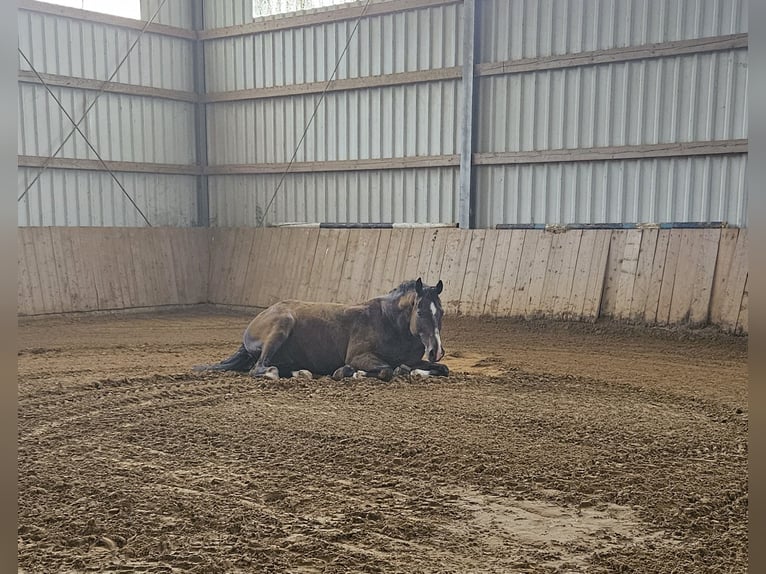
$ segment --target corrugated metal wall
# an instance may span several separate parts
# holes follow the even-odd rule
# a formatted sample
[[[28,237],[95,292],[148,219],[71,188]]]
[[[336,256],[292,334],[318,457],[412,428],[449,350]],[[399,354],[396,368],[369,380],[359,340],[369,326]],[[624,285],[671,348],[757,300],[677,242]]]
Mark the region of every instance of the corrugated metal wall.
[[[190,225],[197,219],[194,42],[203,44],[210,222],[222,226],[283,222],[453,222],[458,220],[460,129],[462,114],[463,0],[372,0],[342,59],[341,55],[365,3],[252,19],[252,0],[202,1],[203,31],[191,32],[192,2],[168,0],[119,73],[88,116],[82,126],[106,161],[114,162],[126,187],[153,224]],[[747,225],[747,0],[476,0],[476,20],[473,170],[476,225],[718,221]],[[19,47],[51,84],[71,114],[77,119],[138,35],[141,24],[71,9],[46,10],[43,4],[24,0],[19,9]],[[74,136],[56,157],[90,163],[58,161],[19,202],[20,224],[142,225],[132,205],[101,168],[79,135]],[[20,195],[70,128],[67,120],[21,59],[18,138]],[[151,15],[162,0],[141,0],[142,16]],[[300,147],[300,140],[326,87],[326,92]],[[325,86],[337,64],[336,80]],[[94,182],[86,197],[81,187]],[[293,158],[290,174],[280,177]]]
[[[334,10],[318,11],[328,16],[327,22],[288,28],[291,17],[255,19],[257,25],[277,28],[205,41],[207,92],[220,95],[237,90],[251,90],[252,99],[213,102],[207,106],[209,163],[225,173],[227,166],[287,164],[297,147],[296,162],[315,162],[314,166],[304,166],[305,173],[289,175],[277,194],[267,217],[268,222],[301,221],[367,222],[372,221],[437,222],[456,221],[457,165],[392,169],[383,162],[378,169],[347,169],[343,171],[323,171],[322,162],[377,160],[456,155],[459,100],[459,79],[452,78],[377,87],[365,85],[365,80],[382,75],[444,70],[460,66],[460,2],[430,3],[436,6],[377,14],[362,18],[343,59],[342,52],[357,20],[353,17],[333,21]],[[210,176],[211,224],[222,226],[257,224],[278,187],[280,167],[267,174]],[[327,82],[340,58],[336,80],[360,79],[356,87],[326,93],[301,146],[297,146],[320,98],[321,87],[302,94],[300,90],[265,98],[256,93],[258,88],[293,87]],[[358,3],[350,17],[359,14],[363,3]]]
[[[571,67],[562,58],[541,69],[478,78],[477,153],[557,150],[686,142],[706,142],[747,138],[747,48],[729,50],[626,61],[617,61]],[[746,221],[745,154],[707,155],[700,157],[652,158],[649,152],[646,157],[627,160],[551,162],[476,167],[478,226],[493,226],[498,223],[561,223],[724,221],[742,226]],[[607,50],[747,32],[747,3],[743,0],[701,0],[685,2],[670,0],[480,0],[478,11],[480,23],[479,64],[504,61],[509,68],[522,60],[538,60],[600,50]]]
[[[196,221],[196,203],[194,169],[196,163],[193,71],[192,58],[193,36],[166,35],[149,28],[119,70],[108,92],[102,93],[80,126],[105,162],[112,162],[118,179],[152,225],[189,226]],[[63,142],[74,126],[20,56],[18,144],[19,161],[18,196],[25,195],[18,203],[18,225],[109,226],[145,226],[145,221],[107,172],[81,136],[75,132],[55,157],[58,163],[51,165],[24,195],[27,186],[41,171],[40,164]],[[46,5],[22,3],[18,12],[20,48],[76,122],[97,96],[103,81],[110,77],[140,33],[141,21],[130,27],[122,19],[56,7],[60,13],[45,13]],[[159,14],[159,23],[182,27],[191,22],[186,0],[168,0]],[[156,9],[157,1],[142,2],[142,9]],[[61,159],[71,160],[63,170]],[[191,173],[178,175],[176,167]],[[92,160],[87,166],[78,160]]]

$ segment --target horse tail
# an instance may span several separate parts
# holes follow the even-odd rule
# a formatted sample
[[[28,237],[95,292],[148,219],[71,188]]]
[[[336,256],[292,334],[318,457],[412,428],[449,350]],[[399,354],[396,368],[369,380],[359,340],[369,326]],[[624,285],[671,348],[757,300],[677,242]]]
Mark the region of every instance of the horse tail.
[[[245,347],[243,343],[234,354],[218,363],[210,365],[199,365],[192,368],[196,371],[249,371],[253,366],[257,359]]]

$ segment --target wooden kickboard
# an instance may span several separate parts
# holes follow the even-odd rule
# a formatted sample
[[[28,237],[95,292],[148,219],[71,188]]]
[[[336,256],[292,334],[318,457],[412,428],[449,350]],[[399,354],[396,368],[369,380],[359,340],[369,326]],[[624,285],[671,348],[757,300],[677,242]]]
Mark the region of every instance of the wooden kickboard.
[[[642,231],[641,241],[632,293],[628,311],[627,318],[633,321],[642,321],[645,313],[652,276],[652,270],[660,229],[646,229]]]
[[[489,277],[484,307],[484,314],[496,316],[501,297],[503,280],[504,276],[512,239],[514,233],[522,230],[500,230],[497,237],[494,258],[491,271]]]
[[[371,299],[388,291],[384,288],[386,271],[385,265],[388,257],[388,251],[391,245],[392,229],[381,229],[379,232],[376,252],[374,256],[374,260],[371,263],[371,271],[366,293],[365,299]]]
[[[609,259],[609,254],[612,244],[612,230],[593,230],[596,236],[595,239],[594,252],[591,261],[582,313],[581,317],[590,321],[594,321],[600,317],[607,273],[607,266]]]
[[[519,258],[517,271],[515,275],[508,273],[508,266],[511,259],[510,254],[506,267],[506,274],[503,287],[504,295],[499,311],[499,315],[517,317],[525,316],[528,304],[532,272],[537,252],[537,244],[545,232],[538,230],[525,230],[525,235]]]
[[[573,286],[577,260],[582,238],[583,230],[569,230],[564,234],[563,259],[560,269],[552,312],[552,316],[556,318],[563,318],[569,316],[568,311],[569,302]]]
[[[569,297],[566,308],[562,312],[562,317],[572,319],[578,319],[582,318],[591,264],[594,255],[597,235],[595,230],[586,230],[581,235],[579,246],[575,263],[573,277]]]
[[[546,317],[553,317],[555,312],[556,300],[558,293],[558,286],[564,263],[564,253],[567,233],[554,233],[550,235],[551,239],[550,249],[543,279],[543,285],[539,305],[536,310],[539,315]]]
[[[746,229],[741,229],[737,239],[734,255],[729,273],[729,279],[726,285],[726,289],[722,308],[722,312],[719,324],[726,330],[735,332],[740,313],[745,285],[748,274],[748,260],[747,251],[748,235]]]
[[[620,319],[627,319],[630,315],[630,308],[633,296],[634,287],[636,280],[643,231],[639,229],[627,230],[625,234],[625,242],[621,260],[618,266],[618,274],[616,278],[615,304],[613,312],[613,316]]]
[[[701,326],[709,323],[710,301],[715,270],[717,254],[721,236],[721,229],[701,229],[694,240],[696,264],[695,276],[691,289],[691,299],[689,313],[689,323],[693,326]]]
[[[471,241],[473,235],[471,231],[458,229],[450,229],[445,232],[448,234],[442,270],[442,279],[444,283],[444,289],[441,299],[444,310],[448,313],[458,313],[462,289]]]
[[[603,316],[613,317],[616,311],[617,293],[621,268],[622,260],[624,256],[625,245],[627,240],[627,230],[611,230],[611,234],[603,292],[600,313]]]
[[[711,295],[710,308],[710,321],[715,324],[719,324],[722,320],[726,303],[727,288],[730,280],[732,267],[735,257],[735,252],[740,231],[738,228],[728,228],[722,230],[718,248]]]
[[[458,307],[458,313],[462,315],[470,315],[471,313],[477,279],[480,270],[481,258],[485,240],[486,230],[481,229],[470,231],[471,236],[467,259]]]
[[[538,316],[543,312],[542,303],[542,298],[545,279],[554,234],[544,231],[539,234],[532,266],[524,315],[531,318]]]
[[[668,248],[670,241],[670,229],[660,229],[657,234],[657,242],[655,248],[655,254],[653,260],[644,308],[643,321],[651,324],[656,322],[658,313],[659,303]]]
[[[670,230],[667,251],[664,264],[656,318],[656,322],[663,325],[669,322],[671,304],[677,271],[680,250],[681,250],[682,229],[675,228]]]
[[[424,280],[430,285],[435,285],[441,278],[442,268],[445,254],[447,235],[444,229],[435,229],[432,233],[430,252],[428,263],[425,273]]]
[[[749,279],[749,272],[746,277],[740,309],[735,330],[737,334],[749,333],[749,313],[748,309],[749,303],[749,289],[748,285]]]
[[[474,316],[480,316],[486,314],[486,302],[490,279],[495,261],[495,254],[500,231],[488,229],[485,234],[484,242],[474,288],[474,293],[468,313]]]

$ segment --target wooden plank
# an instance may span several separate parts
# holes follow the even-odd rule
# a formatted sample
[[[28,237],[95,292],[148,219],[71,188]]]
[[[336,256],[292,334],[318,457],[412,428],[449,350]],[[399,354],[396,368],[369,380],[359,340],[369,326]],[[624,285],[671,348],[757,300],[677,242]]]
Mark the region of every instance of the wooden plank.
[[[338,230],[333,230],[337,236],[337,243],[334,250],[332,262],[328,269],[327,280],[323,281],[325,285],[326,301],[333,302],[340,302],[338,297],[344,262],[345,261],[350,237],[350,230],[346,229],[340,229]]]
[[[412,242],[412,238],[414,229],[405,229],[401,231],[401,236],[398,248],[397,261],[394,275],[395,279],[394,285],[397,286],[404,281],[411,279],[408,275],[408,269],[409,253]]]
[[[144,259],[147,255],[144,252],[145,247],[140,241],[142,233],[146,230],[140,228],[127,228],[126,232],[130,249],[130,269],[136,280],[136,291],[134,295],[134,302],[137,307],[145,307],[150,305],[153,297],[153,290],[151,282],[155,280],[151,272],[144,263]],[[78,246],[81,249],[82,234],[78,234],[77,240]],[[92,275],[92,265],[88,265],[88,270],[81,271]]]
[[[741,308],[745,284],[748,274],[748,263],[747,254],[748,234],[747,229],[741,229],[739,233],[730,271],[730,278],[727,283],[722,312],[719,325],[726,330],[735,331]]]
[[[382,87],[399,86],[420,83],[453,80],[461,78],[461,67],[455,66],[421,71],[405,72],[337,79],[328,85],[326,81],[301,83],[209,93],[202,96],[202,101],[207,104],[226,102],[315,94]]]
[[[412,233],[408,251],[404,274],[404,280],[417,279],[421,275],[419,266],[420,262],[420,255],[423,244],[425,240],[425,229],[420,228],[412,229]]]
[[[253,242],[253,253],[248,266],[245,282],[247,286],[243,301],[244,305],[256,307],[264,307],[266,298],[265,291],[265,283],[268,272],[267,264],[271,251],[272,240],[276,237],[272,229],[264,228],[257,228]]]
[[[563,260],[559,276],[553,309],[553,316],[557,318],[562,318],[568,315],[569,302],[573,286],[577,260],[583,231],[581,230],[569,230],[564,234]]]
[[[441,275],[445,252],[446,250],[447,234],[445,229],[437,229],[428,232],[431,234],[430,255],[427,266],[424,269],[424,280],[430,285],[435,285],[441,279]]]
[[[484,242],[479,266],[477,274],[471,305],[467,312],[471,315],[476,316],[487,315],[486,306],[489,284],[495,262],[495,255],[497,248],[498,238],[501,231],[489,229],[485,231]],[[501,232],[505,234],[508,232]]]
[[[250,23],[198,31],[198,39],[205,41],[214,39],[268,32],[293,28],[302,28],[347,20],[356,20],[362,13],[359,5],[341,7],[330,10],[315,11],[283,18],[260,18]],[[452,4],[456,3],[460,0],[391,0],[369,3],[364,13],[364,17],[368,18],[373,16]]]
[[[620,319],[625,319],[629,318],[631,305],[638,266],[643,230],[639,229],[625,231],[625,244],[621,260],[618,265],[618,274],[615,279],[616,287],[614,305],[613,316]]]
[[[39,228],[29,228],[20,234],[20,243],[19,248],[20,258],[24,263],[25,276],[27,289],[25,293],[24,301],[28,314],[41,314],[46,312],[46,308],[45,301],[43,297],[43,291],[40,286],[40,269],[35,251],[35,239],[39,232]]]
[[[484,305],[484,313],[488,315],[496,316],[502,292],[503,280],[504,276],[512,239],[514,235],[518,230],[500,230],[496,241],[494,258],[489,277]]]
[[[470,242],[467,259],[458,307],[458,313],[461,315],[469,315],[473,307],[473,303],[475,294],[475,289],[480,268],[482,253],[484,245],[486,233],[486,229],[475,229],[468,232],[472,235]]]
[[[603,299],[607,274],[607,267],[609,259],[609,254],[612,243],[612,230],[594,230],[596,235],[593,255],[591,262],[586,289],[585,300],[583,305],[582,318],[594,321],[601,315],[603,304]]]
[[[604,288],[603,293],[600,311],[600,315],[614,317],[616,308],[616,296],[622,260],[624,255],[625,244],[627,239],[627,230],[612,230],[608,255]]]
[[[339,290],[339,301],[349,304],[359,303],[365,301],[372,271],[373,259],[377,250],[377,245],[379,238],[379,229],[351,229],[343,272],[343,282]]]
[[[354,277],[354,271],[359,258],[365,259],[363,251],[360,247],[360,242],[362,241],[361,230],[350,229],[346,252],[342,267],[340,281],[336,296],[337,302],[344,303],[350,303],[355,302],[354,290],[358,287]]]
[[[446,229],[447,238],[446,242],[445,255],[442,268],[442,279],[444,283],[444,289],[441,299],[445,313],[455,314],[458,312],[470,244],[473,235],[471,230],[457,229]]]
[[[534,260],[532,265],[526,304],[524,312],[525,316],[530,317],[534,317],[539,315],[543,312],[542,303],[542,299],[546,273],[554,234],[543,231],[538,238]]]
[[[694,279],[691,288],[691,298],[689,314],[689,323],[693,326],[706,325],[709,321],[710,302],[719,242],[721,237],[721,229],[699,229],[689,231],[695,231],[694,243],[695,249],[696,267]]]
[[[210,165],[205,167],[204,175],[243,175],[280,174],[285,172],[289,166],[290,173],[305,173],[390,170],[441,167],[454,167],[459,165],[459,155],[439,155],[437,156],[411,156],[392,158],[384,158],[341,160],[297,162],[291,163],[227,164]],[[161,164],[125,164],[126,168],[130,167],[151,169]],[[82,161],[92,160],[71,160],[63,159],[59,162],[64,167],[68,166],[73,162],[78,165]],[[187,169],[191,166],[179,166],[179,168]],[[84,166],[75,169],[86,169]]]
[[[743,139],[724,140],[654,144],[648,144],[621,146],[601,146],[589,148],[530,151],[486,152],[473,154],[473,164],[478,165],[507,165],[616,160],[699,156],[703,155],[744,154],[748,152],[748,139]]]
[[[398,285],[398,277],[396,276],[397,264],[403,234],[401,229],[392,229],[389,238],[389,243],[385,259],[381,281],[379,285],[379,294],[386,293]]]
[[[657,234],[657,241],[655,249],[655,254],[653,259],[646,299],[644,306],[643,318],[644,322],[651,324],[656,323],[663,280],[665,266],[670,238],[670,229],[660,229]]]
[[[321,229],[318,241],[315,265],[312,269],[312,274],[314,277],[312,289],[307,299],[314,301],[328,301],[329,293],[329,287],[326,282],[335,254],[335,249],[337,248],[338,236],[335,230],[327,229]]]
[[[656,322],[660,324],[668,324],[670,317],[670,309],[677,270],[682,237],[681,229],[671,229],[670,234],[667,252],[665,259],[656,318]]]
[[[542,278],[542,287],[537,311],[542,316],[550,317],[554,315],[555,301],[557,293],[559,279],[564,262],[564,246],[566,242],[566,233],[550,233],[550,246],[544,274]]]
[[[173,100],[176,101],[197,102],[197,95],[194,91],[175,90],[115,82],[106,83],[102,80],[84,78],[44,73],[39,73],[39,78],[33,71],[23,70],[18,70],[17,77],[19,83],[30,83],[40,85],[45,84],[49,86],[64,87],[76,89],[99,91],[129,95]]]
[[[139,299],[139,288],[137,282],[136,274],[134,270],[131,249],[129,244],[130,238],[127,228],[115,228],[116,240],[115,248],[119,250],[119,254],[115,259],[118,276],[118,281],[122,290],[122,308],[131,308],[136,307]],[[178,265],[183,265],[186,259],[181,259],[174,262]]]
[[[303,256],[301,252],[303,240],[302,232],[306,230],[298,228],[288,228],[283,231],[286,233],[282,249],[283,255],[279,266],[276,272],[280,277],[279,300],[294,299],[295,290],[297,286],[296,281],[296,274],[299,263],[299,259]]]
[[[644,318],[652,276],[652,269],[660,229],[644,229],[642,233],[640,246],[630,301],[628,307],[628,312],[625,317],[633,321],[642,321]]]
[[[34,288],[33,290],[30,270],[34,261],[29,259],[25,251],[25,244],[29,241],[28,237],[31,233],[29,228],[17,228],[16,250],[17,252],[17,313],[20,315],[31,315],[35,313],[35,307],[33,301]]]
[[[490,306],[494,308],[493,314],[496,316],[511,316],[520,268],[524,246],[526,242],[527,230],[512,230],[508,253],[506,258],[502,281],[496,305],[494,301],[490,301]],[[536,235],[534,240],[536,243]]]
[[[537,244],[545,232],[541,230],[526,230],[518,264],[518,269],[515,278],[515,282],[510,281],[513,277],[508,275],[508,263],[506,269],[506,278],[504,282],[504,292],[509,286],[514,289],[504,300],[510,304],[509,316],[518,317],[525,316],[529,301],[530,286],[537,253]],[[505,306],[501,305],[499,314],[505,310]]]
[[[697,251],[696,242],[698,229],[681,229],[680,247],[668,318],[668,322],[672,324],[682,323],[687,324],[689,320],[692,295],[692,289],[694,284],[697,264],[696,259]]]
[[[17,165],[21,167],[28,167],[64,169],[123,172],[178,175],[199,175],[203,172],[199,166],[183,164],[169,164],[146,162],[131,162],[106,160],[102,163],[99,159],[84,159],[72,158],[17,155]]]
[[[727,228],[721,230],[721,235],[719,243],[711,295],[710,310],[710,321],[714,324],[720,324],[723,317],[726,297],[727,287],[731,277],[731,270],[734,260],[739,232],[739,228]]]
[[[70,269],[71,259],[71,250],[67,250],[67,246],[71,245],[66,239],[68,228],[56,227],[45,228],[50,234],[52,251],[50,263],[53,265],[48,270],[49,273],[54,273],[57,279],[58,290],[55,294],[57,300],[56,302],[57,312],[63,312],[75,310],[73,307],[72,301],[74,290],[72,283],[74,272]]]
[[[296,296],[301,300],[307,301],[311,299],[312,286],[314,281],[315,275],[314,265],[319,247],[320,229],[314,228],[308,230],[305,247],[304,261],[302,262],[303,268],[300,278],[300,285]]]
[[[282,295],[283,291],[284,272],[283,263],[287,255],[287,248],[290,236],[290,229],[284,228],[276,228],[270,230],[275,236],[272,242],[267,264],[264,271],[264,297],[262,300],[262,305],[267,307],[283,299]]]
[[[53,254],[53,246],[50,227],[40,227],[34,239],[34,254],[37,266],[38,276],[38,283],[45,312],[48,313],[56,313],[61,311],[58,294],[60,290],[58,275],[56,269]]]
[[[699,53],[706,53],[748,48],[748,33],[738,34],[724,35],[631,46],[581,52],[576,54],[558,55],[544,57],[528,58],[487,63],[477,65],[476,75],[485,76],[567,68],[581,66],[657,58]]]
[[[575,263],[573,278],[568,301],[566,307],[562,312],[562,316],[569,319],[582,319],[592,261],[596,250],[596,240],[598,236],[594,230],[584,230],[581,236]]]
[[[374,256],[368,287],[366,294],[366,299],[370,299],[383,294],[388,291],[386,275],[389,270],[386,266],[393,230],[394,229],[380,229],[379,233],[376,252]]]
[[[736,334],[747,334],[749,331],[749,288],[748,284],[749,278],[749,273],[746,277],[740,309],[735,330]]]
[[[194,287],[189,290],[190,303],[204,303],[208,301],[207,284],[207,275],[210,264],[210,253],[209,232],[209,228],[193,228],[188,230],[190,237],[189,249],[193,255],[185,262],[185,267],[189,285]]]
[[[232,304],[237,305],[243,305],[248,288],[247,278],[249,269],[253,262],[255,251],[255,243],[256,231],[259,229],[242,227],[238,229],[235,247],[235,253],[239,254],[238,261],[234,271],[232,285]]]

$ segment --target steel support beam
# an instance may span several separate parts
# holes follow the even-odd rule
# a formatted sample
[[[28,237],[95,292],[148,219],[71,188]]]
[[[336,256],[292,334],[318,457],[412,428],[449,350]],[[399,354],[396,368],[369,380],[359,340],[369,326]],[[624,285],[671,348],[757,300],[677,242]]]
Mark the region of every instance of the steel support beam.
[[[460,145],[460,161],[458,207],[458,222],[460,227],[464,229],[473,228],[475,219],[472,174],[473,129],[474,111],[473,99],[474,93],[474,48],[476,32],[475,19],[476,0],[464,0],[462,33],[463,37],[463,57],[461,90],[462,100],[459,131]]]
[[[205,85],[205,71],[204,42],[197,37],[193,44],[194,88],[196,93],[195,114],[195,134],[196,164],[203,170],[197,177],[196,193],[197,197],[197,218],[196,225],[200,227],[208,227],[210,220],[208,176],[205,172],[208,164],[207,143],[207,135],[206,104],[204,100],[206,92]],[[203,11],[203,0],[193,0],[193,27],[195,31],[204,30]]]

